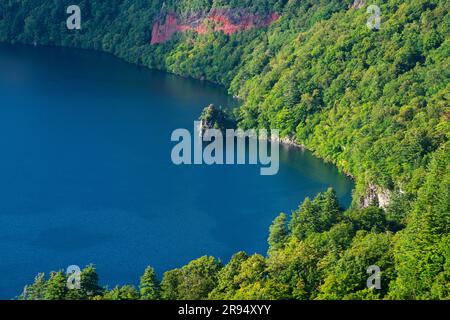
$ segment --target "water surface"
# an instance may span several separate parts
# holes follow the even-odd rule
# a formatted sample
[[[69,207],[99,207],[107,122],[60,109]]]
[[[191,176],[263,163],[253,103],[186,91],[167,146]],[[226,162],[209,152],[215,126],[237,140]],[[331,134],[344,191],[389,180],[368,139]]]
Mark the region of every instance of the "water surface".
[[[153,265],[159,274],[171,268],[179,267],[191,260],[206,254],[218,257],[226,262],[235,251],[265,253],[269,225],[280,211],[290,212],[307,196],[313,196],[331,186],[335,188],[342,203],[348,205],[353,184],[334,167],[298,149],[282,148],[280,156],[280,170],[277,176],[260,176],[258,166],[174,166],[169,156],[174,143],[169,140],[175,128],[192,128],[193,122],[206,104],[229,105],[234,103],[223,89],[208,83],[181,78],[132,65],[105,54],[71,49],[0,45],[0,275],[0,298],[13,298],[40,272],[63,269],[72,264],[82,266],[93,263],[97,266],[103,285],[113,286],[126,283],[136,283],[147,265]]]

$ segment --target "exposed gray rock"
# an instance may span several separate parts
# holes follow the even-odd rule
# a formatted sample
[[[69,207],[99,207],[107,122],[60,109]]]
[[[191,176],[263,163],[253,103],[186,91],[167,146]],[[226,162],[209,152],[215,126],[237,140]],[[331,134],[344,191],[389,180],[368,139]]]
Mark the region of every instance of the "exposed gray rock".
[[[352,6],[350,7],[356,9],[360,9],[365,6],[365,0],[355,0]]]
[[[287,136],[282,138],[278,137],[277,141],[281,144],[292,146],[298,147],[304,149],[304,146],[297,143],[294,139],[294,138]]]
[[[369,184],[368,188],[367,188],[365,196],[361,197],[361,199],[360,203],[362,208],[365,208],[373,204],[374,202],[378,204],[379,207],[385,209],[389,205],[391,197],[391,193],[388,189],[384,189],[373,184]]]

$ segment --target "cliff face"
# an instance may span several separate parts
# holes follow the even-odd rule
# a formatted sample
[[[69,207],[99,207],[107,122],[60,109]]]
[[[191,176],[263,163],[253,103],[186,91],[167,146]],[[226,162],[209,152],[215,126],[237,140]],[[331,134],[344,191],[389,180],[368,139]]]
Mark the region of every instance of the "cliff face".
[[[267,26],[278,20],[280,16],[274,12],[264,17],[253,14],[244,9],[213,9],[208,13],[194,13],[184,19],[182,19],[174,13],[169,13],[164,16],[157,19],[153,25],[152,32],[151,44],[163,43],[169,40],[175,32],[183,32],[188,30],[192,30],[200,34],[204,34],[211,31],[222,31],[228,35],[232,34],[238,31],[247,30],[254,28],[259,28]]]
[[[380,208],[386,209],[390,202],[391,197],[391,193],[389,190],[378,187],[372,184],[371,184],[367,187],[365,196],[361,197],[360,200],[360,205],[363,209],[369,206],[375,202],[376,203],[377,203]]]
[[[365,0],[355,0],[352,6],[350,7],[356,9],[360,9],[365,6]]]

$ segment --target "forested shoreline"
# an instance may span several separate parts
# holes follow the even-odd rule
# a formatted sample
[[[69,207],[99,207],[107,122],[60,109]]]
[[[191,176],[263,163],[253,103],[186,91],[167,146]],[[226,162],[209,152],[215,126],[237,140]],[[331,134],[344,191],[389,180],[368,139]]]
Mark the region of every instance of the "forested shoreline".
[[[305,199],[297,210],[277,216],[270,230],[268,256],[237,253],[226,265],[212,257],[202,257],[179,269],[167,271],[160,283],[151,267],[146,270],[139,290],[129,286],[106,290],[98,285],[98,277],[93,267],[87,267],[82,274],[82,290],[68,291],[65,286],[66,276],[61,272],[52,273],[48,281],[41,274],[27,290],[26,299],[360,299],[450,299],[450,241],[449,98],[449,2],[441,0],[379,1],[382,14],[381,28],[375,31],[367,28],[366,6],[354,7],[352,1],[276,1],[207,1],[162,1],[128,0],[103,1],[87,0],[79,1],[83,19],[81,30],[66,30],[65,11],[70,1],[32,0],[28,1],[3,1],[0,5],[0,42],[78,47],[108,52],[133,63],[181,75],[207,80],[224,86],[243,101],[235,120],[241,128],[279,128],[282,137],[295,141],[354,177],[357,184],[351,208],[343,211],[331,189],[313,199]],[[266,28],[243,31],[228,36],[218,31],[203,35],[185,31],[164,44],[150,45],[152,22],[163,10],[181,15],[217,7],[246,8],[256,13],[278,12],[282,18]],[[372,264],[381,268],[382,289],[366,289],[367,269]],[[383,191],[390,199],[380,207],[379,196],[362,205],[371,186],[375,193]]]

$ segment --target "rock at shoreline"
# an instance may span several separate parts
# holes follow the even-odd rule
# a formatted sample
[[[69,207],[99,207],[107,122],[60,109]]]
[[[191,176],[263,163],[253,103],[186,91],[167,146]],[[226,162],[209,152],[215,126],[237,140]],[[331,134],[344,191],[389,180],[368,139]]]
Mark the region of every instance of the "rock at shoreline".
[[[201,129],[202,133],[207,129],[216,129],[220,130],[224,133],[226,129],[236,129],[237,123],[233,115],[223,108],[218,108],[211,104],[203,109],[201,116],[200,115]]]

